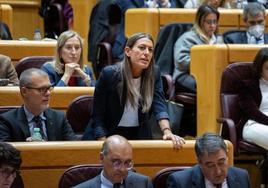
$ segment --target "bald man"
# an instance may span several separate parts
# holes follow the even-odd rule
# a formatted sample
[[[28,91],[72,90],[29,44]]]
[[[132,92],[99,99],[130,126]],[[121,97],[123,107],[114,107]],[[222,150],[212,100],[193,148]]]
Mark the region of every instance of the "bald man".
[[[75,188],[133,188],[153,188],[152,183],[149,177],[136,173],[132,172],[131,170],[133,166],[132,153],[132,147],[128,141],[123,137],[118,135],[114,135],[107,138],[103,144],[102,149],[100,153],[100,160],[103,166],[103,169],[100,175],[99,175],[94,178],[75,186]]]

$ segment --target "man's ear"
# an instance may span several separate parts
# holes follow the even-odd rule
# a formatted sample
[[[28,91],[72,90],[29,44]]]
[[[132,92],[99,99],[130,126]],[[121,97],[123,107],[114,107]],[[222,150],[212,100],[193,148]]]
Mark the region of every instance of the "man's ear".
[[[103,152],[100,152],[99,157],[100,157],[100,161],[102,164],[104,157],[104,156]]]
[[[27,89],[25,87],[21,87],[20,90],[21,95],[24,97],[26,95]]]

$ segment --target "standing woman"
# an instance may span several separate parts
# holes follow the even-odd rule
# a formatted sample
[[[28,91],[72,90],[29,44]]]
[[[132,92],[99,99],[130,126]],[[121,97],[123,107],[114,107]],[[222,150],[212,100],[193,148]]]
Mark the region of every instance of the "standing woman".
[[[102,72],[96,84],[94,95],[93,111],[92,118],[88,126],[83,139],[89,139],[91,135],[90,134],[93,128],[93,134],[95,139],[102,140],[111,135],[118,134],[132,140],[135,139],[150,139],[150,129],[147,123],[152,112],[156,118],[163,133],[163,140],[172,140],[175,148],[180,148],[183,143],[184,145],[184,139],[176,135],[172,134],[169,124],[169,119],[163,94],[163,89],[159,70],[154,66],[153,51],[154,46],[152,37],[148,34],[144,33],[136,33],[129,38],[124,49],[124,62],[114,65],[105,67]]]
[[[57,43],[56,57],[52,62],[48,62],[43,65],[41,69],[48,73],[52,86],[94,86],[95,84],[93,74],[91,68],[88,66],[83,64],[83,49],[82,40],[78,33],[70,30],[62,33],[59,37]]]
[[[181,36],[177,40],[174,46],[174,64],[173,79],[177,87],[182,88],[186,91],[196,93],[196,82],[194,78],[190,73],[190,60],[191,62],[190,53],[191,48],[195,45],[208,44],[214,44],[218,43],[218,38],[217,34],[218,28],[218,23],[220,15],[218,10],[209,5],[203,4],[198,9],[196,15],[195,22],[193,27],[190,31],[186,32]],[[202,66],[202,62],[200,62],[200,66]]]
[[[239,93],[239,103],[241,111],[245,114],[245,118],[246,122],[243,128],[242,136],[246,140],[262,147],[268,150],[268,141],[267,143],[268,135],[268,48],[262,48],[257,54],[253,63],[253,70],[254,75],[252,78],[248,78],[241,81]]]

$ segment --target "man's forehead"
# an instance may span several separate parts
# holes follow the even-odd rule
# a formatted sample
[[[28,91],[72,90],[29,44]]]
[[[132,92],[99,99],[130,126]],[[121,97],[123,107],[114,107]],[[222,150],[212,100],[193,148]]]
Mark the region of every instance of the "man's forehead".
[[[222,159],[227,158],[227,153],[222,149],[221,149],[217,151],[212,153],[206,152],[208,151],[204,152],[204,153],[201,157],[202,160],[205,160],[202,162],[208,161],[206,162],[210,161],[215,162]]]

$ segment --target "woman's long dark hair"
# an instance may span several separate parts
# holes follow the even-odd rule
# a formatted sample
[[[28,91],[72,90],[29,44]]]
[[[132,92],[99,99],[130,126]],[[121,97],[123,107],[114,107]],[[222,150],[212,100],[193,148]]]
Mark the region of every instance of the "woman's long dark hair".
[[[139,101],[141,101],[142,108],[142,112],[147,112],[150,110],[153,99],[154,87],[154,58],[152,57],[150,64],[147,69],[144,70],[141,77],[141,86],[140,91],[137,91],[137,90],[134,86],[133,78],[131,69],[132,65],[129,57],[125,54],[124,57],[124,61],[122,64],[122,72],[124,83],[126,87],[127,99],[133,107],[137,107],[139,105]],[[154,44],[153,39],[150,34],[144,33],[136,33],[129,38],[126,44],[126,47],[129,47],[131,50],[133,47],[139,39],[146,38],[152,41],[153,45]]]

